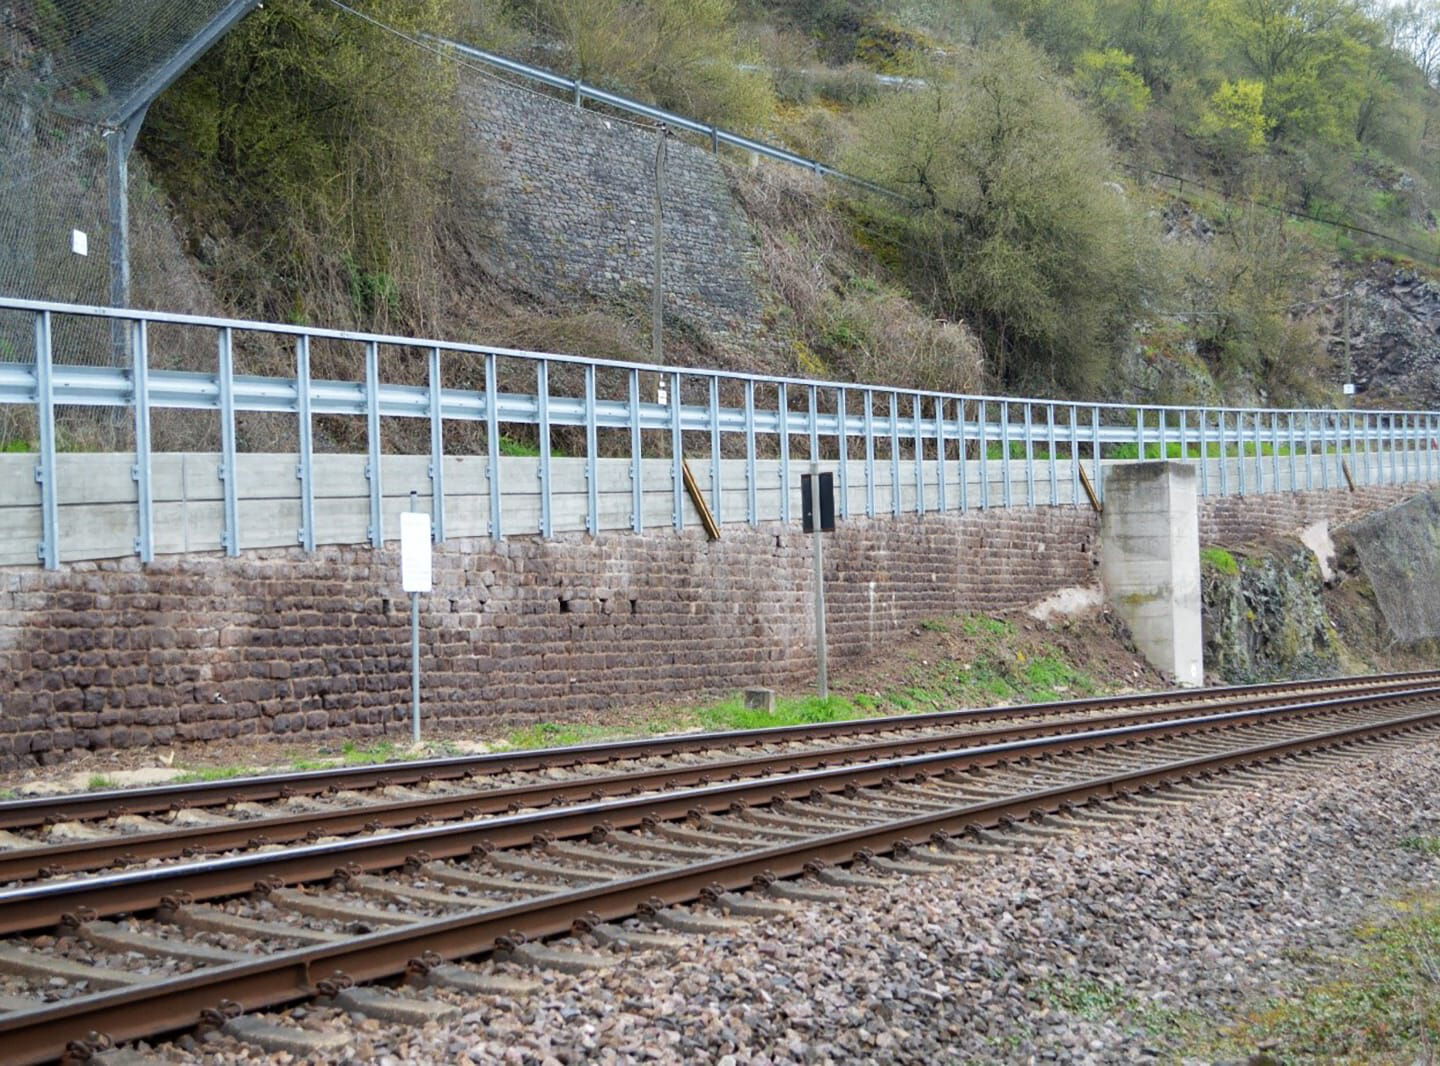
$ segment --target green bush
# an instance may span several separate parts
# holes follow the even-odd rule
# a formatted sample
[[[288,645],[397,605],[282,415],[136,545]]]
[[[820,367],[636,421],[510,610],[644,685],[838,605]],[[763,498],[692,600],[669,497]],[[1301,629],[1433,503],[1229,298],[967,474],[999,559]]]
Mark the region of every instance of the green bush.
[[[930,89],[893,95],[861,114],[858,144],[849,165],[886,184],[907,191],[922,207],[906,218],[911,238],[903,245],[909,267],[949,316],[966,318],[984,338],[992,372],[1005,386],[1094,391],[1104,382],[1131,329],[1146,290],[1146,247],[1140,217],[1119,185],[1102,126],[1064,88],[1044,57],[1022,40],[1012,39],[974,51],[951,70],[935,72]]]
[[[183,212],[206,264],[246,310],[287,319],[418,327],[435,279],[427,270],[447,199],[447,162],[459,135],[453,68],[428,51],[400,42],[384,30],[318,0],[272,0],[248,16],[154,104],[140,144]],[[370,0],[366,13],[404,32],[445,33],[453,25],[459,0]]]

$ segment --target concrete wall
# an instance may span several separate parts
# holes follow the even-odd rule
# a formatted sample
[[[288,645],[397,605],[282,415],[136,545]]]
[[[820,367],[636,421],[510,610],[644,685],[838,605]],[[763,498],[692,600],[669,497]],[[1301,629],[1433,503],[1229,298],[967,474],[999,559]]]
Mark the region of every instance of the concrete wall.
[[[1130,628],[1136,644],[1150,663],[1186,687],[1203,683],[1199,541],[1195,467],[1181,462],[1136,462],[1111,471],[1101,527],[1103,551],[1102,582],[1107,600]]]

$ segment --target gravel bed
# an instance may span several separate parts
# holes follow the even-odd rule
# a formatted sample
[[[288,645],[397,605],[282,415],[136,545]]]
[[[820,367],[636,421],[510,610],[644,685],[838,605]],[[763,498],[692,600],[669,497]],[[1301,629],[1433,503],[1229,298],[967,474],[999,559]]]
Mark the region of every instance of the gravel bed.
[[[455,1063],[705,1062],[723,1066],[800,1063],[1125,1063],[1176,1060],[1155,1024],[1169,1012],[1198,1012],[1221,1020],[1239,1004],[1325,971],[1324,955],[1350,949],[1355,924],[1386,913],[1387,901],[1411,889],[1440,887],[1440,861],[1398,845],[1407,835],[1440,833],[1440,741],[1431,740],[1404,752],[1367,754],[1340,769],[1274,776],[1256,793],[1230,792],[982,861],[969,870],[899,880],[893,888],[850,890],[838,905],[796,905],[785,918],[751,923],[738,932],[690,938],[675,955],[637,954],[612,971],[580,977],[547,973],[540,992],[511,1001],[428,991],[465,1007],[459,1021],[413,1029],[351,1018],[356,1041],[336,1062]],[[277,1061],[219,1040],[166,1046],[177,1062]],[[1122,1005],[1102,1011],[1066,1009],[1081,993],[1106,985],[1123,987]]]

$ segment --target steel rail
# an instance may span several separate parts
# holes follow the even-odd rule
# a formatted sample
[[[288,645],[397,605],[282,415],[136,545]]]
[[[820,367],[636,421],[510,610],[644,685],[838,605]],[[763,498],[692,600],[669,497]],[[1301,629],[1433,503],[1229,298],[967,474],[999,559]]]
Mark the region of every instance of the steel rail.
[[[1183,706],[1253,694],[1279,694],[1307,690],[1349,692],[1358,689],[1387,689],[1440,678],[1440,670],[1328,679],[1089,697],[1077,700],[943,711],[757,729],[669,735],[599,742],[590,744],[292,772],[129,789],[116,789],[0,801],[0,830],[28,828],[59,820],[82,820],[170,810],[176,808],[224,805],[238,800],[261,801],[323,792],[332,788],[358,789],[452,779],[475,774],[511,773],[639,758],[662,757],[699,751],[863,734],[1078,711],[1124,708],[1165,702]]]
[[[501,939],[537,938],[566,932],[578,918],[613,920],[632,914],[643,905],[671,905],[693,901],[709,892],[746,887],[769,878],[796,876],[820,863],[844,862],[909,845],[917,838],[941,841],[957,831],[989,827],[1247,765],[1440,724],[1440,708],[1433,707],[1417,714],[1130,770],[1080,782],[985,801],[716,858],[682,868],[621,879],[493,909],[420,922],[335,943],[280,952],[260,960],[203,969],[181,976],[0,1017],[0,1038],[18,1066],[59,1058],[72,1038],[94,1031],[125,1041],[193,1025],[203,1012],[229,999],[253,1011],[310,998],[325,980],[374,981],[402,974],[433,956],[454,960],[493,951]]]
[[[1010,724],[964,733],[890,738],[849,745],[737,758],[684,766],[651,768],[561,781],[548,780],[493,789],[251,819],[218,826],[194,826],[0,852],[0,883],[99,869],[118,862],[129,863],[240,848],[289,843],[319,837],[398,828],[427,820],[470,819],[523,809],[706,784],[723,779],[751,778],[838,764],[923,753],[963,743],[972,746],[1085,731],[1100,726],[1111,728],[1175,719],[1194,712],[1194,707],[1167,705],[1155,709],[1108,716],[1098,723],[1093,716],[1049,719],[1029,724]],[[1287,698],[1282,693],[1264,693],[1229,699],[1207,707],[1210,714],[1276,706]],[[1390,686],[1365,686],[1365,696],[1397,690]],[[1325,708],[1295,714],[1327,713]],[[1430,690],[1440,697],[1440,684]]]
[[[68,914],[84,910],[100,917],[155,909],[165,897],[183,894],[198,900],[248,892],[258,883],[277,879],[291,885],[330,878],[341,865],[372,871],[400,866],[421,854],[438,859],[467,855],[477,847],[505,848],[525,845],[541,832],[560,838],[589,834],[599,822],[630,829],[651,820],[684,817],[693,811],[714,812],[738,803],[755,804],[813,789],[829,792],[882,783],[901,773],[990,766],[1014,760],[1223,729],[1326,712],[1338,712],[1440,700],[1440,686],[1406,692],[1328,700],[1277,708],[1243,710],[1182,719],[997,743],[868,762],[858,766],[824,768],[638,796],[602,800],[546,810],[380,833],[338,841],[19,887],[0,892],[0,935],[51,927]]]

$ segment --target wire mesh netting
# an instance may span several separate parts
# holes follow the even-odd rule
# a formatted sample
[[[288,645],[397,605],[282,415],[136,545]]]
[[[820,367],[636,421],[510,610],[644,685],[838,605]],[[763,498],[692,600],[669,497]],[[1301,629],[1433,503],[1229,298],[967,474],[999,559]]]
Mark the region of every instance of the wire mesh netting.
[[[141,104],[169,62],[236,0],[133,0],[121,5],[92,0],[21,0],[0,11],[0,294],[100,306],[111,302],[110,206],[107,137],[119,137],[115,125]],[[130,218],[131,304],[201,312],[213,310],[202,283],[176,249],[163,247],[177,242],[168,205],[148,181],[142,162],[134,159],[126,192]],[[89,329],[56,333],[53,341],[57,363],[112,366],[129,358],[126,338],[97,321]],[[90,447],[119,446],[118,412],[79,408],[61,412],[67,442]],[[33,324],[25,315],[0,318],[0,360],[27,361],[34,359]],[[0,424],[0,442],[25,439],[24,426]]]

